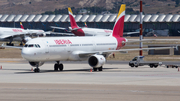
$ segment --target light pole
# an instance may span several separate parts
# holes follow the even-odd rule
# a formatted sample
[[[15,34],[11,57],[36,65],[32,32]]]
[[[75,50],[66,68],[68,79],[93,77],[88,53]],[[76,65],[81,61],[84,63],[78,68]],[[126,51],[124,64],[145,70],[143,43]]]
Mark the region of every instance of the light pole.
[[[94,5],[94,9],[95,11],[94,10],[96,16],[96,2]],[[94,29],[95,27],[95,19],[94,21]]]

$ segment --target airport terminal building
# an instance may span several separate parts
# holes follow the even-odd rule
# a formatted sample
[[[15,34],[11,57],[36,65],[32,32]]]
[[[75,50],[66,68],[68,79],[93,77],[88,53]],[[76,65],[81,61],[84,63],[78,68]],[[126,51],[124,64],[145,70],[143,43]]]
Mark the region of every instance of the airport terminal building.
[[[13,27],[20,28],[20,26],[19,22],[22,22],[24,26],[25,29],[42,29],[46,31],[53,30],[49,27],[51,26],[64,27],[66,28],[70,26],[70,22],[69,17],[68,15],[7,15],[9,14],[1,15],[0,13],[0,27]],[[179,36],[180,34],[180,33],[177,32],[180,31],[180,22],[179,24],[180,19],[180,15],[174,15],[170,14],[166,15],[162,14],[156,15],[152,15],[148,14],[150,15],[143,15],[143,26],[144,32],[148,33],[149,32],[153,30],[154,30],[160,33],[164,33],[166,34],[161,36],[168,36],[166,35],[175,36]],[[83,27],[85,22],[87,23],[88,27],[96,28],[109,29],[113,29],[114,23],[117,15],[115,14],[106,14],[104,15],[76,15],[74,16],[77,23],[80,27]],[[139,27],[140,16],[138,15],[126,15],[125,18],[125,22],[124,31],[127,32],[131,31],[135,31],[140,28]]]

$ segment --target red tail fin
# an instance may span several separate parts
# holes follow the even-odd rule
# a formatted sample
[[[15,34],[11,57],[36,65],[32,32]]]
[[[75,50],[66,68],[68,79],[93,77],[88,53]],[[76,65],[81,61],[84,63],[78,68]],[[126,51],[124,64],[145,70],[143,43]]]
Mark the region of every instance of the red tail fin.
[[[73,15],[72,11],[70,7],[68,7],[69,16],[72,29],[74,28],[78,28],[78,26],[73,16]]]
[[[23,30],[24,28],[21,22],[20,21],[20,25]]]
[[[122,4],[116,19],[116,21],[114,25],[113,32],[111,36],[118,37],[123,37],[124,24],[125,12],[126,5],[124,4]]]
[[[85,23],[85,27],[88,27],[85,21],[84,25]]]

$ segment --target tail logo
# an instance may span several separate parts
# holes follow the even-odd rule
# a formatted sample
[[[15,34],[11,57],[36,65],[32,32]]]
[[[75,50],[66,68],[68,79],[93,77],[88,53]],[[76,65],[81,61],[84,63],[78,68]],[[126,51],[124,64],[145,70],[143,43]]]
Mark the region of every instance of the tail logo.
[[[125,11],[126,5],[124,4],[122,4],[116,19],[116,21],[114,25],[113,32],[112,36],[117,37],[122,37],[123,35],[124,25]]]

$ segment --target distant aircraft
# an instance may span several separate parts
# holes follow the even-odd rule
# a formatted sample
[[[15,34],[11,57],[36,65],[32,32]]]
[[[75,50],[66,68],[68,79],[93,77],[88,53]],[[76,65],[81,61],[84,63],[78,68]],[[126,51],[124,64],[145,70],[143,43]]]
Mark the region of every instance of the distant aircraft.
[[[71,23],[71,27],[68,28],[68,30],[69,31],[73,33],[77,36],[110,36],[108,35],[112,34],[113,30],[107,29],[92,28],[87,27],[86,21],[85,23],[85,27],[79,27],[76,22],[74,18],[74,16],[70,7],[68,8],[70,23]],[[50,27],[52,28],[66,30],[67,30],[67,29],[67,28],[58,27],[52,26]],[[139,32],[124,32],[125,35],[134,34]]]
[[[44,30],[34,29],[25,29],[21,21],[20,23],[21,29],[27,30],[28,32],[29,33],[37,35],[42,35],[43,33],[43,36],[46,36],[46,32]]]
[[[85,23],[85,27],[88,27],[85,21],[84,25]]]
[[[92,67],[94,71],[98,71],[96,70],[102,71],[103,69],[103,65],[104,65],[109,54],[113,52],[119,52],[134,51],[141,50],[162,49],[168,49],[173,47],[166,47],[146,48],[125,49],[120,49],[127,43],[133,43],[135,42],[130,42],[125,38],[123,38],[124,19],[125,15],[125,4],[122,4],[115,23],[114,25],[113,32],[110,36],[106,36],[88,37],[39,37],[28,41],[24,47],[7,46],[1,45],[4,47],[14,48],[18,48],[23,49],[21,53],[22,57],[29,61],[30,65],[36,67],[33,72],[39,72],[39,66],[43,66],[44,62],[50,61],[54,61],[58,62],[54,65],[54,70],[56,71],[60,70],[61,71],[64,69],[63,64],[59,62],[61,61],[75,61],[88,60],[89,65]],[[138,42],[142,42],[140,41],[135,41]]]
[[[45,32],[42,30],[29,30],[27,29],[26,31],[22,25],[22,23],[20,24],[21,26],[21,28],[17,28],[5,27],[0,27],[0,41],[8,41],[10,42],[6,44],[12,46],[13,46],[15,45],[11,42],[14,41],[19,41],[21,42],[21,46],[23,41],[24,43],[32,38],[28,36],[34,34],[42,34]]]
[[[69,26],[69,30],[77,36],[106,36],[110,35],[113,31],[108,29],[104,29],[92,28],[86,27],[86,24],[85,27],[79,27],[76,22],[73,16],[73,14],[71,8],[69,7],[68,9],[69,15],[71,26],[70,28]],[[66,30],[66,28],[58,27],[50,26],[53,28]]]

